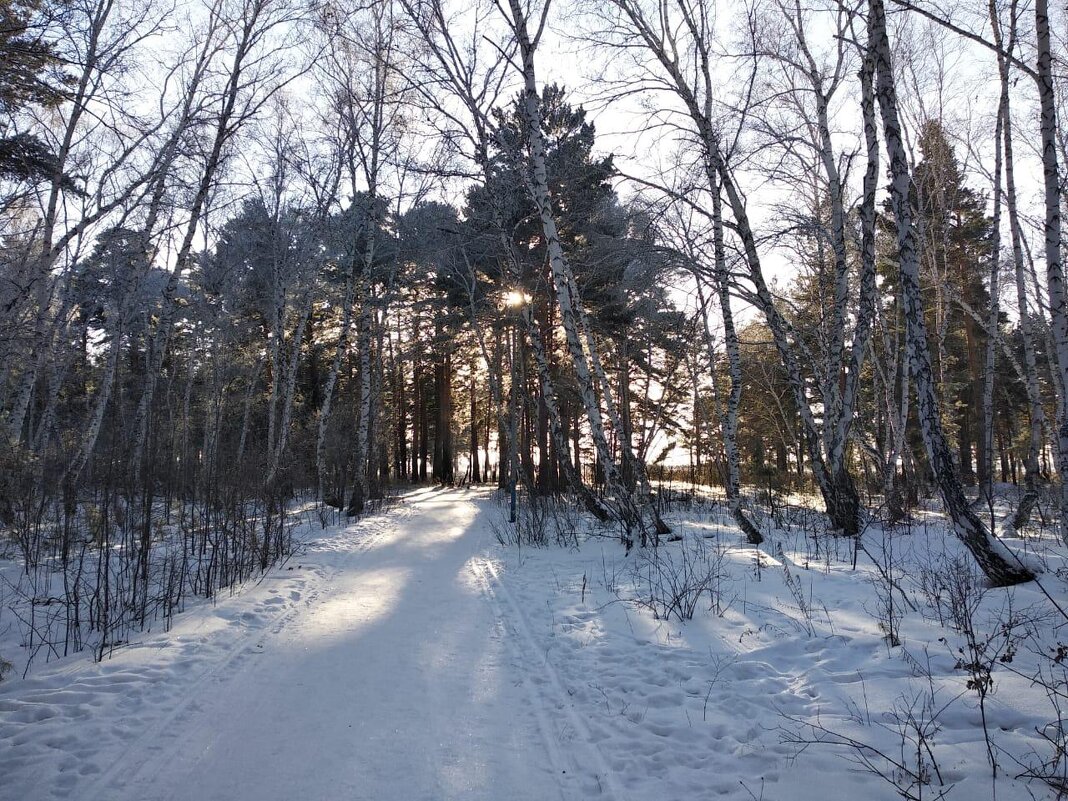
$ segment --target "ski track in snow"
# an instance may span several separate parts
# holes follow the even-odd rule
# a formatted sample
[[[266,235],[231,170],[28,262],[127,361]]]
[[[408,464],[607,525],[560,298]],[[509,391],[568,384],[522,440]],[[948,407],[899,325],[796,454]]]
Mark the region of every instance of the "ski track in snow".
[[[502,625],[512,624],[510,640],[518,667],[522,668],[523,684],[527,686],[532,707],[537,715],[539,728],[555,765],[568,764],[572,776],[581,774],[593,767],[595,784],[588,782],[578,798],[586,798],[605,795],[615,801],[623,801],[627,798],[617,778],[590,734],[589,729],[575,710],[569,694],[564,691],[556,671],[538,648],[523,612],[516,603],[506,585],[502,584],[494,561],[482,557],[472,560],[472,566]],[[555,728],[546,714],[545,706],[550,706],[562,715]],[[569,758],[565,759],[560,752],[559,744],[565,744]],[[508,614],[503,614],[498,595],[503,598]],[[561,767],[557,773],[566,774],[568,770]]]
[[[224,686],[237,680],[240,674],[253,666],[245,657],[265,648],[269,638],[280,634],[303,612],[319,603],[322,597],[331,588],[331,580],[356,561],[357,557],[372,546],[384,533],[386,522],[379,517],[366,521],[360,531],[361,539],[346,543],[350,548],[339,563],[317,573],[313,588],[309,591],[289,590],[271,595],[264,604],[271,605],[284,605],[288,594],[289,605],[263,628],[256,627],[233,643],[224,645],[221,657],[213,661],[184,687],[182,698],[138,736],[84,793],[85,801],[106,801],[110,796],[109,784],[122,774],[130,774],[136,778],[151,766],[156,755],[166,750],[161,741],[169,740],[177,750],[181,741],[176,732],[185,730],[182,724],[204,710],[204,693],[216,686]],[[336,539],[322,541],[328,545],[338,544]],[[143,743],[153,743],[147,749]],[[265,577],[279,579],[279,575]]]
[[[915,676],[899,652],[890,654],[866,608],[871,590],[860,576],[827,564],[821,572],[794,551],[756,558],[755,550],[725,541],[721,614],[702,608],[687,625],[658,620],[626,597],[640,556],[594,536],[577,549],[504,549],[493,541],[503,518],[489,491],[420,489],[384,513],[317,533],[289,564],[213,604],[203,603],[176,617],[171,632],[149,634],[98,665],[84,654],[43,666],[27,679],[0,683],[0,801],[312,801],[334,799],[365,801],[687,801],[716,798],[810,801],[849,798],[889,801],[899,795],[889,782],[858,768],[841,749],[814,747],[801,754],[782,737],[791,720],[826,720],[838,731],[895,749],[891,711],[916,691]],[[990,797],[976,710],[966,697],[941,716],[937,748],[950,799]],[[1002,743],[1021,751],[1048,715],[1022,681],[1000,672],[988,713]],[[950,652],[934,643],[928,624],[913,619],[902,632],[914,654],[939,676],[943,702],[961,689]],[[807,593],[811,607],[807,625],[785,583],[783,561]],[[1008,780],[997,787],[1000,801],[1031,797],[1028,788]],[[706,537],[711,525],[694,520],[681,527]],[[1035,591],[1020,589],[1021,605]]]
[[[97,665],[82,655],[47,666],[26,681],[11,680],[0,686],[0,795],[3,801],[197,799],[393,799],[415,801],[446,799],[575,799],[592,797],[590,784],[571,789],[581,778],[537,719],[547,720],[543,697],[523,684],[514,653],[505,645],[505,627],[475,564],[488,539],[473,492],[417,491],[396,509],[323,535],[297,560],[301,569],[273,571],[257,586],[179,616],[171,633],[152,636]]]
[[[114,657],[95,665],[85,653],[40,668],[24,681],[8,681],[0,686],[0,766],[6,780],[0,786],[0,799],[109,798],[100,791],[114,776],[136,769],[158,749],[154,742],[200,708],[204,693],[214,684],[225,683],[246,666],[247,655],[258,650],[328,591],[331,578],[381,537],[386,524],[380,516],[366,520],[358,531],[334,532],[315,541],[312,550],[344,555],[336,564],[306,559],[271,572],[235,595],[222,594],[214,606],[203,603],[175,619],[173,631],[147,636],[115,652]]]
[[[793,732],[807,733],[797,721],[821,721],[837,732],[897,754],[902,746],[898,718],[911,704],[916,713],[928,680],[918,677],[903,652],[933,671],[938,706],[946,704],[931,737],[944,786],[933,777],[921,797],[957,799],[1012,801],[1052,797],[1039,781],[1027,785],[1012,779],[1019,769],[1007,753],[1002,754],[998,787],[991,788],[978,710],[951,653],[937,638],[950,633],[913,617],[903,623],[904,648],[889,650],[869,608],[872,592],[865,575],[836,564],[829,569],[779,553],[808,598],[811,619],[806,619],[784,581],[783,560],[762,553],[760,575],[753,575],[756,552],[731,531],[724,554],[723,609],[714,615],[705,596],[692,621],[657,620],[637,603],[632,577],[640,552],[624,555],[618,543],[592,537],[576,549],[500,549],[500,582],[510,602],[505,617],[525,628],[539,659],[526,659],[532,675],[545,674],[582,722],[580,741],[602,753],[614,786],[635,801],[729,798],[768,801],[833,801],[838,798],[889,801],[900,797],[892,769],[879,776],[859,765],[856,753],[847,748],[789,743]],[[1025,755],[1049,717],[1025,680],[999,670],[988,710],[996,743]],[[705,526],[686,519],[670,521],[688,537]],[[1015,588],[1019,606],[1038,600],[1036,588]],[[679,543],[661,545],[665,556],[678,555]]]

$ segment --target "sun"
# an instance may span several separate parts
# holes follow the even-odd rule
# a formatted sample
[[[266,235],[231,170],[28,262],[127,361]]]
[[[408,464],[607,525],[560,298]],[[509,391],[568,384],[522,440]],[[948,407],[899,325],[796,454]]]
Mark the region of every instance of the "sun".
[[[513,290],[506,293],[504,297],[504,304],[508,307],[516,308],[530,303],[532,299],[530,295],[524,292],[516,290]]]

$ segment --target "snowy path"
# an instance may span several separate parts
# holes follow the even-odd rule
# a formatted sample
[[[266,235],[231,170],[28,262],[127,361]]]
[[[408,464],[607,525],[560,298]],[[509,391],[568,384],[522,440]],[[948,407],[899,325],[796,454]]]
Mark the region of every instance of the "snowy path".
[[[199,663],[185,663],[162,643],[150,659],[132,648],[100,666],[80,665],[97,674],[87,678],[63,669],[40,678],[35,703],[51,708],[50,720],[19,723],[20,702],[9,701],[16,725],[0,725],[0,747],[22,744],[30,753],[7,764],[22,798],[69,797],[88,801],[350,799],[414,801],[577,798],[617,796],[597,749],[584,741],[557,683],[523,681],[517,665],[534,647],[522,621],[504,619],[519,612],[497,583],[492,563],[482,555],[493,537],[487,522],[494,508],[471,493],[423,491],[410,495],[400,509],[332,534],[311,546],[300,567],[313,575],[300,590],[280,571],[276,590],[265,581],[258,608],[285,607],[271,620],[253,623],[251,632],[238,639],[231,632],[204,635],[192,652],[203,652]],[[31,745],[72,715],[60,696],[73,683],[106,685],[106,676],[122,676],[138,692],[146,682],[169,686],[171,700],[155,706],[97,705],[84,691],[78,700],[98,711],[99,729],[125,726],[124,740],[68,743],[49,792],[36,769],[53,767],[56,751],[36,759]],[[215,616],[233,616],[221,600]]]
[[[690,539],[651,551],[626,552],[596,529],[579,548],[502,548],[495,542],[494,524],[507,525],[488,491],[421,489],[390,510],[352,524],[311,533],[300,556],[232,596],[194,606],[175,618],[172,631],[148,633],[99,664],[82,654],[37,667],[29,678],[0,683],[0,801],[663,801],[719,798],[806,801],[847,798],[893,801],[912,775],[876,761],[874,771],[859,769],[850,749],[812,742],[809,720],[908,760],[909,719],[937,729],[927,755],[941,766],[924,797],[953,789],[948,799],[991,798],[980,715],[949,645],[933,643],[947,631],[916,615],[902,624],[903,647],[891,650],[868,610],[873,590],[847,558],[810,563],[806,535],[759,557],[734,528],[709,540],[708,529],[722,525],[718,509],[678,526]],[[1025,676],[999,669],[987,713],[1005,761],[1039,759],[1050,712]],[[693,621],[656,619],[650,612],[645,570],[670,577],[684,565],[714,571]],[[1006,767],[995,794],[1000,801],[1045,797],[1036,781],[1026,786]],[[896,542],[932,561],[931,539],[903,533]],[[1037,588],[1016,589],[1016,610],[1040,603]]]

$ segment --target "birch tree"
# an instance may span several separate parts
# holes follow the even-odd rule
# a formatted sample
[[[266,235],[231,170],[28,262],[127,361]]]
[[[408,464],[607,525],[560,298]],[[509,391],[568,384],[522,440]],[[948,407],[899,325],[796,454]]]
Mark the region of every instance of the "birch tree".
[[[1059,376],[1059,385],[1063,393],[1068,387],[1068,295],[1066,291],[1062,257],[1061,204],[1061,179],[1057,142],[1058,121],[1053,78],[1050,26],[1047,0],[1035,0],[1035,24],[1037,52],[1036,75],[1040,106],[1040,132],[1044,190],[1044,244],[1048,300],[1052,319],[1053,361]],[[1058,458],[1058,471],[1061,482],[1061,539],[1068,545],[1068,433],[1068,404],[1062,394],[1057,431]]]
[[[853,88],[846,80],[854,62],[854,49],[849,43],[853,21],[851,10],[844,5],[804,7],[797,1],[775,3],[785,30],[769,39],[765,32],[753,36],[755,53],[779,63],[785,76],[781,84],[773,82],[770,106],[775,116],[760,123],[773,140],[772,147],[784,153],[776,172],[783,173],[792,160],[812,175],[818,193],[814,199],[815,219],[800,221],[807,228],[816,228],[817,253],[823,254],[825,241],[830,245],[826,328],[815,364],[823,414],[821,438],[832,489],[846,509],[860,505],[846,459],[876,302],[874,242],[874,206],[879,158],[868,89],[864,86],[868,64],[860,64],[860,102],[866,163],[859,213],[861,226],[860,257],[856,319],[851,331],[846,322],[854,305],[851,298],[848,217],[848,170],[854,156],[832,134],[834,115],[845,89]],[[819,51],[809,31],[817,30],[820,22],[831,26],[833,44]],[[788,222],[797,223],[796,213],[787,215]]]
[[[150,157],[154,137],[166,125],[166,115],[139,117],[124,107],[124,95],[139,93],[123,80],[123,73],[136,59],[144,57],[143,42],[157,34],[167,18],[147,2],[124,8],[112,0],[98,0],[75,9],[52,34],[56,56],[65,62],[72,85],[63,104],[31,125],[49,152],[48,169],[41,176],[32,231],[19,258],[20,285],[17,297],[8,303],[4,313],[16,315],[12,322],[27,332],[25,350],[6,355],[4,368],[12,377],[4,401],[6,434],[10,443],[35,439],[24,426],[35,386],[54,356],[50,346],[70,311],[68,292],[72,275],[69,267],[97,224],[135,204],[159,170],[160,162]],[[8,360],[23,357],[31,353],[21,370]],[[69,177],[75,172],[85,177],[79,184]]]
[[[376,324],[375,269],[384,210],[388,199],[382,195],[391,161],[396,158],[403,127],[401,109],[402,63],[394,5],[386,0],[361,8],[330,7],[320,33],[327,39],[328,50],[322,69],[336,125],[339,152],[345,181],[360,209],[353,209],[350,216],[360,227],[352,232],[354,240],[362,243],[362,253],[351,253],[346,280],[342,324],[335,350],[327,392],[320,415],[317,457],[320,475],[323,469],[323,448],[341,356],[349,340],[353,302],[357,305],[355,347],[358,360],[359,383],[354,451],[354,485],[346,507],[350,515],[361,514],[370,495],[369,472],[370,447],[379,412],[373,401],[374,375],[381,365],[375,364]]]
[[[418,85],[443,87],[445,97],[423,90],[424,100],[440,114],[446,126],[446,138],[455,146],[466,147],[463,157],[475,165],[478,176],[489,195],[488,212],[504,257],[504,292],[516,292],[521,272],[519,260],[503,222],[502,211],[505,205],[497,190],[499,182],[494,179],[491,152],[495,142],[500,142],[492,112],[507,85],[507,67],[516,47],[515,41],[509,41],[492,59],[483,56],[482,39],[493,29],[478,5],[471,10],[472,18],[461,22],[471,28],[470,41],[463,40],[455,30],[459,25],[450,21],[440,0],[402,0],[423,44],[429,52],[422,66],[427,79]],[[559,407],[559,396],[549,369],[550,364],[543,333],[528,304],[520,303],[516,311],[529,343],[549,419],[550,431],[570,485],[590,512],[602,520],[607,512],[584,483],[571,458]],[[484,346],[483,352],[498,413],[498,431],[507,432],[503,387]]]
[[[845,460],[849,429],[854,414],[836,399],[839,391],[826,384],[832,400],[826,451],[823,438],[809,402],[799,355],[800,339],[777,305],[764,275],[758,237],[751,223],[745,196],[730,161],[731,140],[725,138],[715,92],[721,81],[716,55],[713,6],[703,0],[679,4],[658,1],[646,7],[637,0],[610,0],[597,16],[602,28],[590,35],[597,41],[631,53],[638,43],[649,57],[639,62],[637,81],[669,94],[681,108],[687,131],[699,151],[706,176],[705,191],[718,186],[733,217],[732,226],[738,238],[752,289],[745,297],[764,314],[789,378],[801,418],[809,464],[835,529],[851,535],[860,531],[859,497]],[[862,324],[857,326],[849,361],[864,358],[871,304],[862,300]],[[805,60],[801,68],[816,85],[825,107],[828,92],[833,92],[837,83]],[[829,135],[817,135],[815,141],[824,169],[831,168],[832,183],[840,184],[833,159],[828,160]],[[874,290],[874,275],[863,283],[867,291]],[[856,390],[849,390],[844,400],[853,404]],[[849,387],[858,380],[859,372],[846,380]],[[803,37],[803,24],[798,20],[796,30]],[[839,363],[846,369],[844,346]],[[749,103],[748,92],[743,92],[742,105]]]
[[[922,307],[919,268],[919,257],[910,201],[910,173],[898,110],[890,43],[886,26],[885,9],[882,0],[869,0],[868,36],[875,63],[876,92],[882,119],[885,145],[890,163],[892,208],[897,227],[897,250],[907,332],[907,352],[913,384],[916,390],[918,415],[925,448],[947,512],[957,535],[969,550],[991,583],[998,587],[1032,580],[1035,576],[1012,552],[994,538],[971,508],[964,494],[942,426],[941,414],[934,387],[926,324]]]
[[[577,378],[589,427],[608,486],[621,510],[621,517],[628,529],[637,525],[644,546],[648,534],[642,512],[650,511],[656,536],[669,532],[652,507],[643,468],[639,465],[639,498],[633,498],[624,483],[618,465],[610,452],[597,393],[603,397],[617,432],[623,429],[613,398],[613,392],[600,361],[599,351],[592,335],[575,278],[561,243],[550,200],[534,57],[548,16],[550,2],[543,3],[537,29],[532,37],[526,12],[516,0],[509,0],[507,20],[516,40],[523,80],[522,99],[527,120],[527,143],[531,165],[529,189],[538,211],[545,237],[561,322]],[[632,445],[624,439],[621,443],[625,456],[637,464],[631,451]]]
[[[218,0],[219,4],[211,9],[210,29],[225,31],[225,37],[219,44],[208,38],[204,45],[224,63],[218,94],[206,132],[209,144],[192,182],[192,197],[174,257],[175,265],[163,290],[164,307],[152,338],[151,359],[146,372],[146,382],[139,401],[134,422],[135,441],[130,463],[131,472],[135,478],[141,475],[156,384],[175,314],[175,297],[181,278],[190,267],[194,244],[223,160],[238,133],[285,84],[285,79],[281,77],[274,37],[292,35],[290,26],[298,19],[292,9],[281,0],[241,0],[227,7],[224,0]]]
[[[1019,9],[1016,0],[1009,3],[1009,19],[1006,36],[994,2],[988,5],[992,32],[998,52],[999,101],[1002,160],[1004,167],[1004,198],[1011,245],[1014,283],[1024,359],[1025,381],[1029,409],[1028,448],[1024,463],[1026,489],[1011,520],[1005,523],[1013,532],[1026,525],[1038,497],[1039,453],[1043,446],[1046,424],[1045,411],[1040,391],[1035,344],[1035,319],[1027,289],[1028,280],[1023,247],[1023,233],[1018,206],[1015,173],[1015,150],[1013,112],[1010,101],[1011,63],[1016,49]]]

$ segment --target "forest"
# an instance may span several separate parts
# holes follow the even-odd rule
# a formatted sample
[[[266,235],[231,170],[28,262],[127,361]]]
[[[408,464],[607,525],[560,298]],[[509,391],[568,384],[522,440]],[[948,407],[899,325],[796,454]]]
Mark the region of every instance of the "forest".
[[[198,600],[222,597],[292,558],[302,520],[324,528],[378,513],[418,484],[492,489],[503,511],[498,540],[510,547],[578,544],[580,529],[601,532],[621,558],[646,559],[684,538],[686,510],[708,508],[759,561],[783,532],[797,531],[856,567],[879,532],[882,630],[895,647],[894,603],[913,607],[885,547],[893,532],[935,519],[983,591],[1038,585],[1055,621],[1043,630],[1060,669],[1068,508],[1068,307],[1064,274],[1066,129],[1068,13],[1041,0],[944,3],[921,0],[471,0],[0,0],[0,557],[0,628],[13,633],[0,659],[15,674],[83,650],[101,660]],[[657,618],[691,618],[711,573],[653,605]],[[1053,761],[1034,775],[1068,793],[1068,736],[1060,725]],[[1051,701],[1068,700],[1068,675],[1043,681]],[[992,671],[962,657],[981,689]],[[921,760],[905,796],[926,784]]]

